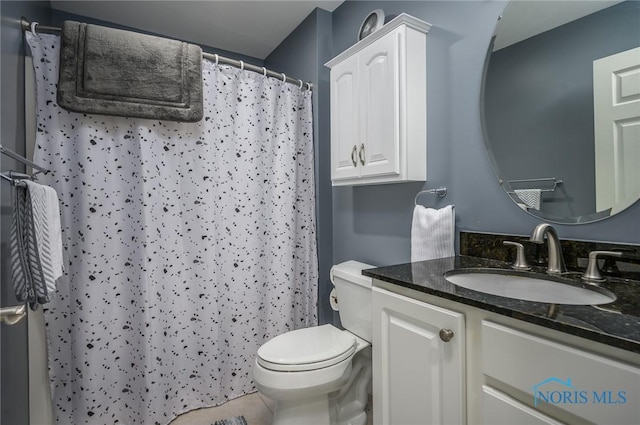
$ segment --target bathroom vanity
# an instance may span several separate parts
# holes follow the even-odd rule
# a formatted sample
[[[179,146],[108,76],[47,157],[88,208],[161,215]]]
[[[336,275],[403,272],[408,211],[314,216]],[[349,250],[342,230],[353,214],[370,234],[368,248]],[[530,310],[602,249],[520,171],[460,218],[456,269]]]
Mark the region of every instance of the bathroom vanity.
[[[362,273],[373,278],[373,348],[374,424],[436,424],[440,423],[497,424],[551,424],[564,423],[633,424],[640,422],[640,281],[609,276],[601,286],[616,295],[616,301],[599,306],[553,304],[500,297],[456,286],[443,277],[447,272],[474,269],[511,270],[508,262],[468,256],[455,257],[366,270]],[[545,276],[545,269],[535,267],[530,273]]]

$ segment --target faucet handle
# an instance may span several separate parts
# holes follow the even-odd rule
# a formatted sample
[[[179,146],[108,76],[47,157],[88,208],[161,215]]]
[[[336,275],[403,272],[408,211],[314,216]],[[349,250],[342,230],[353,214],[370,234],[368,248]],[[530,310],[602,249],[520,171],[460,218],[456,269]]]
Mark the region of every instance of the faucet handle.
[[[503,241],[503,245],[512,246],[516,246],[516,259],[511,267],[517,270],[530,270],[531,268],[527,263],[524,252],[524,248],[523,244],[517,242],[509,241]]]
[[[593,282],[602,282],[606,280],[601,276],[597,260],[599,256],[622,257],[624,253],[617,251],[591,251],[589,254],[589,260],[587,268],[585,272],[581,278],[586,281]]]

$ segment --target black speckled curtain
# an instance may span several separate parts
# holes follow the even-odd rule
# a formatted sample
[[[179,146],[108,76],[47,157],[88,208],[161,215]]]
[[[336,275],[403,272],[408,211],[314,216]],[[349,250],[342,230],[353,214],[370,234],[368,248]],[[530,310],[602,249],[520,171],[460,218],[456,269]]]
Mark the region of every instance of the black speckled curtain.
[[[57,61],[60,39],[55,35],[28,36],[37,77],[37,134],[35,160],[54,171],[40,180],[54,187],[60,195],[63,226],[63,242],[68,260],[67,272],[53,302],[46,308],[49,366],[55,412],[59,424],[166,424],[184,411],[217,404],[255,390],[251,372],[257,348],[267,339],[288,330],[316,325],[317,284],[311,94],[292,85],[257,74],[203,61],[205,117],[200,123],[183,123],[71,113],[56,106]]]

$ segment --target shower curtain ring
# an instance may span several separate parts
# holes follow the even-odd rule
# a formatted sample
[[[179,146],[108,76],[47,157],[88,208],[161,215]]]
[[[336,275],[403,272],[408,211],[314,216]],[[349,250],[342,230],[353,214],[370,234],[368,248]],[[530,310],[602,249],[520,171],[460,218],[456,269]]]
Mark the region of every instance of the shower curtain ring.
[[[218,54],[214,54],[215,64],[216,65],[218,65],[219,57],[219,55]]]
[[[285,74],[286,73],[282,73],[282,81],[285,82],[286,82],[286,78],[287,78]]]
[[[240,70],[243,71],[244,69],[244,63],[241,59],[240,61]]]
[[[267,76],[267,71],[265,67],[262,67],[263,72],[263,76],[267,77],[265,76]]]
[[[302,89],[303,87],[303,82],[300,78],[299,80],[299,89]]]
[[[39,23],[34,21],[34,22],[31,23],[30,29],[33,35],[36,36],[38,35],[36,31],[36,28]]]

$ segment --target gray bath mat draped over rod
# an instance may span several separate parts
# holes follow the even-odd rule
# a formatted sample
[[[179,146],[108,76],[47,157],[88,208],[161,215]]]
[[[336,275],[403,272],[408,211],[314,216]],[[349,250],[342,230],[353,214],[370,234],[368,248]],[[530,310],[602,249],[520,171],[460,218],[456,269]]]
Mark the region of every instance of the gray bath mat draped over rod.
[[[62,44],[57,99],[59,106],[71,111],[89,113],[188,122],[199,122],[203,116],[202,73],[202,51],[199,46],[174,40],[127,31],[71,21],[65,21],[62,30]]]
[[[297,85],[302,89],[312,90],[314,85],[309,82],[303,82],[302,80],[291,77],[283,73],[275,71],[259,66],[216,54],[203,52],[202,57],[213,61],[217,64],[229,65],[246,70],[263,74],[263,75],[283,80],[285,82]],[[57,33],[62,32],[61,28],[50,26],[41,26],[36,22],[31,22],[24,17],[20,19],[22,31],[34,31],[34,34],[38,32]]]
[[[223,64],[258,73],[297,85],[302,89],[313,90],[313,84],[287,76],[283,73],[216,54],[202,52],[202,48],[197,45],[128,31],[65,20],[63,28],[41,25],[22,16],[19,23],[23,31],[61,33],[62,48],[60,54],[60,69],[57,102],[62,108],[75,112],[155,119],[171,121],[198,122],[203,118],[202,91],[202,57],[213,60],[218,64]]]

